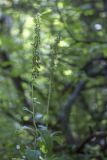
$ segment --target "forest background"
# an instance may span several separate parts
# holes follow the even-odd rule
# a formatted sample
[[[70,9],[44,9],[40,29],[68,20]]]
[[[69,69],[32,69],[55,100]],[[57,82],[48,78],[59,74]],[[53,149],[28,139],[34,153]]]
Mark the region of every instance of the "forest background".
[[[1,0],[0,3],[0,156],[2,160],[84,160],[107,160],[107,33],[107,0],[29,0]]]

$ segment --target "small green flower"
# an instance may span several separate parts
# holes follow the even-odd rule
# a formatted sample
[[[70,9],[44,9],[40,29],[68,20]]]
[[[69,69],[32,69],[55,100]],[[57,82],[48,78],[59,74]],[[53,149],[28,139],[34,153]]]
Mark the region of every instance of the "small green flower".
[[[34,36],[33,49],[32,64],[32,78],[34,79],[38,77],[39,75],[40,61],[39,49],[40,41],[40,15],[37,15],[34,20],[35,25],[34,32]]]

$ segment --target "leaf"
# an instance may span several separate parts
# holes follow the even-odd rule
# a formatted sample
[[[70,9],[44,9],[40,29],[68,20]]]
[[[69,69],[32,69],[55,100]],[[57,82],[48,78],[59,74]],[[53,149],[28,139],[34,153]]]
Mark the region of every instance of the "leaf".
[[[40,152],[37,150],[27,149],[25,154],[27,158],[27,160],[39,160]]]
[[[28,107],[23,107],[23,110],[28,112],[32,114],[34,113],[27,108]]]
[[[43,142],[42,147],[44,144],[45,150],[47,153],[47,154],[51,154],[52,153],[53,143],[53,138],[51,134],[48,130],[42,130],[41,132],[41,136],[43,140]]]

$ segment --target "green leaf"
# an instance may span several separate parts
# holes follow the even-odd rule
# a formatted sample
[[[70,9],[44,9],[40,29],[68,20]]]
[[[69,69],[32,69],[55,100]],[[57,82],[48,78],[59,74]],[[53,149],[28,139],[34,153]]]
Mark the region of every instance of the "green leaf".
[[[27,149],[25,154],[27,158],[27,160],[39,160],[40,152],[37,150]]]

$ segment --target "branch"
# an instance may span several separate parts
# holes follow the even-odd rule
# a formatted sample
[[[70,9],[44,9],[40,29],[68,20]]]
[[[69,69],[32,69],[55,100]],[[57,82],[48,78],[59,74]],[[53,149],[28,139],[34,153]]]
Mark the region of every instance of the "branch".
[[[70,37],[74,40],[74,44],[77,43],[75,44],[80,43],[84,43],[88,44],[95,43],[103,44],[107,44],[107,40],[101,40],[93,39],[89,39],[83,40],[85,39],[79,39],[75,37],[73,32],[71,32],[71,31],[67,25],[67,23],[64,19],[62,14],[59,8],[58,7],[58,3],[57,5],[58,0],[54,1],[56,2],[56,8],[59,15],[60,16],[60,20],[64,25],[65,30],[67,31],[68,35],[70,35]]]
[[[77,85],[73,93],[74,94],[71,94],[66,102],[63,107],[63,112],[61,116],[61,121],[63,129],[62,127],[62,129],[64,134],[65,134],[66,140],[68,144],[71,144],[76,142],[73,136],[69,127],[70,112],[73,105],[78,96],[83,89],[86,82],[82,80],[80,80],[80,81]]]
[[[23,80],[22,79],[20,76],[12,77],[13,76],[9,77],[12,79],[14,85],[17,90],[19,95],[22,95],[20,96],[24,98],[22,99],[24,104],[25,104],[26,107],[30,108],[31,106],[31,105],[27,98],[26,98],[24,89],[22,85]],[[0,57],[3,62],[10,62],[10,59],[7,52],[3,51],[0,51]],[[7,65],[3,67],[3,68],[11,71],[12,67],[13,67],[11,63],[7,63]]]
[[[34,13],[35,13],[35,14],[39,12],[39,9],[35,7],[34,7],[30,4],[20,3],[16,4],[12,3],[11,6],[5,5],[0,5],[3,10],[7,10],[11,8],[14,10],[16,10],[20,12],[24,12],[29,13],[29,12]]]
[[[82,68],[82,70],[84,70],[88,77],[89,76],[95,78],[98,76],[107,76],[107,58],[101,54],[97,54],[94,58],[90,59]]]
[[[107,137],[107,132],[101,131],[94,133],[90,135],[83,140],[84,141],[80,143],[82,144],[79,144],[76,148],[74,152],[78,153],[82,152],[82,151],[87,143],[88,143],[94,138],[101,138],[99,137],[103,138],[101,137]]]

